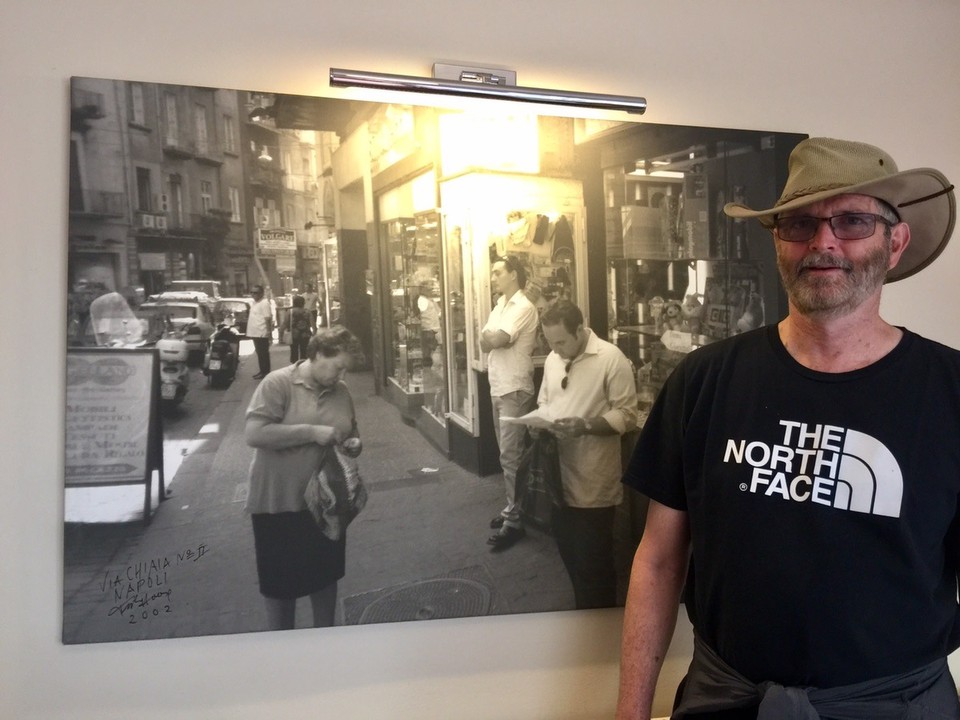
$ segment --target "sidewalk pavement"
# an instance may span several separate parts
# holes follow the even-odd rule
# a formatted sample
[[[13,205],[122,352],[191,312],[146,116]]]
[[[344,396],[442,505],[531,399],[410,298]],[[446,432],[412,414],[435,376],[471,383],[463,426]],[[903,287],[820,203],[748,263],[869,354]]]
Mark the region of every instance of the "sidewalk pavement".
[[[481,477],[456,465],[426,441],[416,429],[403,423],[399,411],[374,391],[372,372],[348,374],[364,448],[359,464],[369,492],[369,503],[348,530],[346,574],[339,584],[337,624],[345,624],[573,609],[572,590],[551,536],[531,527],[526,537],[504,553],[488,552],[489,520],[499,512],[505,499],[500,474]],[[252,453],[243,440],[244,413],[255,386],[256,359],[250,354],[202,429],[194,448],[167,482],[169,497],[157,507],[149,523],[65,523],[63,640],[67,644],[259,631],[267,629],[262,599],[258,591],[250,520],[244,509],[247,471]],[[274,344],[271,354],[274,369],[287,365],[289,347]],[[297,627],[310,626],[309,600],[303,597],[297,607]]]

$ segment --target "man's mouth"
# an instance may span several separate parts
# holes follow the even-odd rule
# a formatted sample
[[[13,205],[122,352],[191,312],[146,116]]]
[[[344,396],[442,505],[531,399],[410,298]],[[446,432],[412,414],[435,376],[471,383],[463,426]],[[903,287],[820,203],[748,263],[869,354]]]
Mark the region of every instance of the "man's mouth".
[[[849,264],[836,260],[823,258],[825,259],[810,259],[801,263],[798,269],[798,275],[808,271],[819,272],[838,270],[849,273],[852,268]]]
[[[805,272],[809,271],[818,272],[837,270],[846,271],[846,269],[840,266],[832,265],[827,266],[812,266],[802,267],[799,272]]]

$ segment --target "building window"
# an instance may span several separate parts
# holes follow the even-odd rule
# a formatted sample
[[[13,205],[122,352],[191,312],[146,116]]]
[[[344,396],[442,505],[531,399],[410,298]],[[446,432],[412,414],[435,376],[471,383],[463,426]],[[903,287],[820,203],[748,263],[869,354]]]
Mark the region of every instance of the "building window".
[[[143,87],[142,83],[130,83],[130,121],[134,124],[141,126],[146,126],[145,109]]]
[[[267,198],[265,201],[264,198],[257,197],[254,201],[254,215],[255,221],[260,228],[267,228],[282,227],[281,221],[280,211],[277,207],[275,199]]]
[[[177,111],[177,100],[175,95],[171,93],[166,93],[164,101],[166,128],[165,137],[167,145],[176,146],[179,144],[179,127]]]
[[[137,193],[137,209],[143,212],[152,212],[152,198],[151,175],[150,169],[141,167],[136,167]]]
[[[174,173],[169,176],[169,199],[171,219],[175,227],[182,227],[184,215],[183,198],[183,189],[181,175]]]
[[[224,151],[230,153],[237,154],[238,150],[238,145],[236,123],[234,117],[227,115],[223,115],[224,139]]]
[[[201,210],[203,214],[208,214],[212,207],[213,184],[209,181],[200,181],[200,196]]]
[[[238,187],[231,187],[228,189],[231,214],[231,222],[237,223],[241,222],[241,213],[240,192]]]
[[[207,155],[209,151],[207,120],[207,111],[205,106],[196,104],[194,113],[196,132],[196,141],[198,154],[203,155]]]

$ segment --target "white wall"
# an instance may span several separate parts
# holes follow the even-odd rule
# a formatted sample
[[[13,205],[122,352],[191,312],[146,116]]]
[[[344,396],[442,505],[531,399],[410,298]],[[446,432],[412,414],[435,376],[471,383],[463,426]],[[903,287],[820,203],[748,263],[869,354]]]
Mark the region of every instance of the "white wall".
[[[82,75],[311,94],[326,92],[326,71],[331,66],[427,75],[434,60],[496,64],[518,70],[520,84],[647,96],[649,121],[793,131],[869,140],[889,150],[903,167],[932,165],[960,181],[960,41],[960,5],[953,0],[809,0],[802,4],[764,0],[633,0],[465,3],[448,0],[326,2],[289,0],[273,3],[209,0],[44,2],[40,0],[6,0],[0,8],[0,207],[2,214],[0,281],[4,296],[0,376],[0,716],[14,718],[480,718],[609,718],[614,701],[620,613],[567,613],[119,644],[63,647],[60,632],[65,244],[67,209],[68,77]],[[884,306],[888,319],[960,347],[960,324],[955,318],[960,242],[955,242],[930,269],[887,290]]]

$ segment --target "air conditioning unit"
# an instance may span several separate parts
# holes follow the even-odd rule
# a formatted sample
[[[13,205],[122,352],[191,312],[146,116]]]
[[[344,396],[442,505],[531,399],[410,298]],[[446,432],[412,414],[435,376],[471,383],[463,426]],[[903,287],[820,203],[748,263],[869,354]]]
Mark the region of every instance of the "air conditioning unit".
[[[167,218],[164,216],[156,216],[155,221],[155,225],[158,230],[167,230]]]
[[[154,215],[144,213],[139,215],[140,221],[140,226],[146,228],[155,228],[156,224],[156,219]]]

